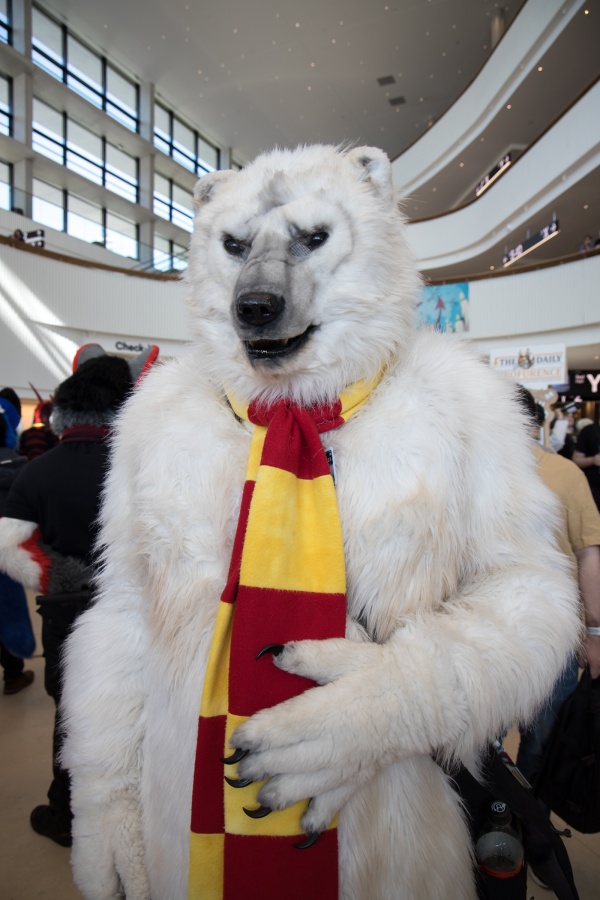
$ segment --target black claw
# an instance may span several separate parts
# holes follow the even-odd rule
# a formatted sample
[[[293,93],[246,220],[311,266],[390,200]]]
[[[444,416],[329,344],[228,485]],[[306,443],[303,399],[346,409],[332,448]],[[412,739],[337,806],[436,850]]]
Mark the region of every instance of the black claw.
[[[284,645],[282,644],[272,643],[274,644],[269,644],[262,648],[256,656],[256,660],[260,659],[264,654],[270,653],[274,656],[279,656],[284,649]]]
[[[260,807],[254,810],[250,810],[244,807],[242,807],[245,814],[251,818],[256,819],[262,818],[267,816],[272,812],[272,808],[265,806],[261,805]]]
[[[242,788],[247,786],[253,783],[251,779],[234,779],[224,776],[225,780],[231,787],[236,788]]]
[[[295,849],[307,849],[316,843],[320,836],[320,831],[315,833],[308,833],[306,840],[298,844],[293,845]]]
[[[226,765],[235,764],[242,760],[249,752],[249,750],[236,749],[232,755],[228,757],[221,758],[221,762]]]

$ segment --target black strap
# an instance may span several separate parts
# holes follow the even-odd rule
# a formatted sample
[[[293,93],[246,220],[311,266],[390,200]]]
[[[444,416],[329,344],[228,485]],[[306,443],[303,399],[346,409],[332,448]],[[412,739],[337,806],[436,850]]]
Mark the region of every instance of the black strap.
[[[536,799],[531,790],[525,787],[510,770],[492,746],[484,762],[483,773],[486,788],[497,798],[504,800],[521,822],[526,856],[536,875],[546,882],[560,900],[580,900],[574,881],[572,869],[569,858],[561,837],[553,827],[545,810]],[[473,776],[465,769],[461,769],[460,780],[477,783]]]

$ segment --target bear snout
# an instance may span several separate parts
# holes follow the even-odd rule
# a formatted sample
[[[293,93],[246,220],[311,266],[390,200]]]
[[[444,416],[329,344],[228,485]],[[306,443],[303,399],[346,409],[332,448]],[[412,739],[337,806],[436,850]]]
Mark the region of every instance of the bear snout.
[[[285,300],[283,296],[265,292],[247,292],[238,296],[236,303],[236,312],[240,322],[253,327],[262,327],[276,320],[284,310]]]

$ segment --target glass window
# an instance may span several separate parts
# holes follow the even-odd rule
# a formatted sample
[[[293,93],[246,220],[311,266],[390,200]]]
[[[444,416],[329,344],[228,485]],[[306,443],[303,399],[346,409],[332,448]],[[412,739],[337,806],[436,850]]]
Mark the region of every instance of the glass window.
[[[154,130],[154,145],[162,152],[170,156],[178,163],[194,173],[203,174],[208,171],[212,171],[218,168],[219,160],[218,150],[203,139],[198,133],[178,119],[161,105],[156,102],[154,110],[155,117]]]
[[[193,220],[194,216],[191,197],[189,191],[177,185],[170,179],[155,173],[153,210],[156,214],[191,232],[193,228]]]
[[[103,209],[98,205],[73,195],[69,195],[67,217],[67,232],[73,236],[90,243],[104,244]]]
[[[32,145],[35,150],[52,159],[60,164],[64,164],[64,118],[62,113],[49,106],[35,97],[33,103],[33,126]]]
[[[0,41],[7,43],[12,43],[11,13],[10,6],[10,0],[0,0]]]
[[[153,265],[155,269],[162,271],[168,271],[171,267],[171,252],[170,241],[159,236],[155,236],[154,242],[153,259]]]
[[[86,47],[69,33],[67,39],[67,67],[66,84],[96,106],[101,107],[103,91],[102,84],[102,59]]]
[[[155,133],[159,134],[165,141],[170,142],[170,115],[168,111],[163,108],[160,104],[155,103],[154,110],[154,123]]]
[[[12,176],[10,164],[0,161],[0,208],[8,210],[11,209],[12,204],[11,199],[11,190]]]
[[[133,202],[137,202],[137,188],[138,184],[137,159],[107,143],[106,148],[106,167],[105,184],[107,188]]]
[[[155,172],[154,179],[154,196],[153,209],[156,214],[168,220],[170,219],[171,198],[170,195],[170,180]]]
[[[11,80],[0,74],[0,134],[10,135],[12,130],[11,97]]]
[[[193,229],[193,221],[194,215],[191,203],[190,193],[173,183],[172,192],[173,201],[172,204],[172,221],[176,224],[191,232]]]
[[[59,188],[34,178],[33,183],[32,212],[32,218],[37,222],[59,231],[64,231],[64,191]]]
[[[187,267],[187,256],[188,252],[186,248],[166,238],[156,235],[154,241],[153,264],[154,268],[160,271],[182,270]]]
[[[108,64],[106,70],[106,111],[133,131],[137,131],[138,111],[138,90],[137,86],[119,73]]]
[[[67,147],[66,164],[68,168],[99,184],[103,184],[103,142],[101,138],[72,120],[67,121]]]
[[[198,174],[202,174],[201,168],[207,171],[213,171],[217,169],[219,162],[219,155],[217,149],[205,141],[199,136],[198,139]]]
[[[173,242],[173,247],[172,268],[179,270],[184,270],[187,266],[187,262],[188,252],[187,248]]]
[[[93,51],[67,29],[33,6],[32,15],[32,60],[39,66],[96,106],[104,110],[131,130],[137,132],[139,123],[138,102],[138,89],[135,83],[114,69],[102,55]]]
[[[125,219],[108,211],[106,213],[106,248],[121,255],[136,259],[138,258],[138,229],[136,223]]]
[[[63,74],[62,66],[63,62],[63,32],[61,27],[35,6],[32,9],[32,58],[35,63],[55,77],[62,80]]]

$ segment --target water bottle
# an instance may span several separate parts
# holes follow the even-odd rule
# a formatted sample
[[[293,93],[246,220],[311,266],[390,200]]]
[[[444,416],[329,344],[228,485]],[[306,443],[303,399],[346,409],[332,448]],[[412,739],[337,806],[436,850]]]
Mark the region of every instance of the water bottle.
[[[496,799],[490,804],[487,814],[487,821],[477,837],[475,848],[479,867],[485,874],[497,879],[508,879],[516,876],[523,870],[524,862],[524,851],[518,824],[514,820],[507,804]]]

